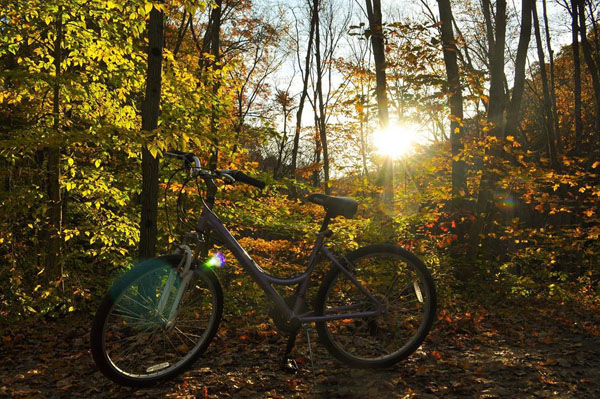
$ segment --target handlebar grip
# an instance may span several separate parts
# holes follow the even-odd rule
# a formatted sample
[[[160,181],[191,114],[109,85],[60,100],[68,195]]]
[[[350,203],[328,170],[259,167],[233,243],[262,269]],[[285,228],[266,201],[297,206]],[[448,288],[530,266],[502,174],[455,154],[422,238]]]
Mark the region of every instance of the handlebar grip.
[[[262,181],[249,176],[240,171],[235,171],[231,173],[231,175],[235,180],[241,182],[251,185],[260,189],[264,189],[266,185],[265,182]]]

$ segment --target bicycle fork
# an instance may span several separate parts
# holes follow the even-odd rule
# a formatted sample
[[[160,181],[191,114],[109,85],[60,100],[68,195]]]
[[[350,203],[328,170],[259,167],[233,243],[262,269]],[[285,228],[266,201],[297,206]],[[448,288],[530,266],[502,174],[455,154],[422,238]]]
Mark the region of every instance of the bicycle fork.
[[[190,280],[193,274],[191,269],[192,257],[192,252],[188,245],[181,245],[177,248],[176,253],[184,253],[182,260],[178,266],[170,270],[168,278],[163,290],[160,294],[160,297],[157,309],[157,314],[161,316],[163,315],[166,307],[172,295],[175,295],[172,305],[171,305],[165,325],[167,328],[171,328],[174,324],[175,319],[179,308],[179,304]],[[172,289],[176,283],[179,275],[181,282],[176,292],[172,294]],[[184,266],[181,274],[177,273],[181,266]]]

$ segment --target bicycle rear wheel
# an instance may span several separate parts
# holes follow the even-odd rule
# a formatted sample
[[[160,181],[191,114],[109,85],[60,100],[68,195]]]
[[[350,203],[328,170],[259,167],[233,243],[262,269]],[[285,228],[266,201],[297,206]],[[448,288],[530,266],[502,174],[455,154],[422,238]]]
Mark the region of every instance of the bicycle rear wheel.
[[[436,305],[436,294],[433,279],[423,263],[411,253],[396,245],[386,244],[378,244],[359,249],[346,256],[352,265],[349,269],[354,276],[369,293],[382,305],[383,311],[376,316],[360,318],[347,318],[325,321],[316,323],[317,332],[322,342],[332,355],[341,361],[354,367],[365,368],[379,368],[388,367],[407,357],[417,349],[426,337],[434,321]],[[341,269],[334,267],[326,274],[317,296],[315,309],[319,315],[331,315],[375,311],[379,306],[362,293]]]
[[[178,268],[182,255],[170,255],[144,261],[121,277],[111,288],[103,300],[93,322],[91,334],[91,347],[94,360],[99,369],[110,379],[120,384],[139,387],[149,385],[157,381],[170,378],[184,371],[204,352],[217,332],[223,309],[223,295],[221,286],[213,271],[203,266],[196,267],[182,295],[178,307],[174,306],[182,280]]]

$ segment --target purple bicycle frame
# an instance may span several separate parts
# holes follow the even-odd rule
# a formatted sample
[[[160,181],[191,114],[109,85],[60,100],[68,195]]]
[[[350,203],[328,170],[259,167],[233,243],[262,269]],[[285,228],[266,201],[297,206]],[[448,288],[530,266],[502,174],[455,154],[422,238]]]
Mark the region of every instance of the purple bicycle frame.
[[[347,268],[336,259],[333,253],[324,246],[325,232],[321,231],[318,235],[309,259],[309,264],[304,273],[291,278],[279,278],[270,275],[260,268],[232,235],[206,203],[202,199],[203,209],[196,227],[197,233],[202,233],[209,229],[216,234],[218,238],[233,254],[245,270],[275,304],[279,311],[289,320],[296,320],[302,323],[319,322],[330,320],[360,318],[375,316],[383,312],[384,307],[373,295],[369,293]],[[337,314],[326,314],[348,311],[359,307],[363,304],[357,304],[325,310],[325,315],[315,315],[314,311],[298,314],[309,286],[310,277],[317,263],[318,253],[322,253],[338,267],[377,308],[376,310]],[[291,309],[278,292],[271,285],[294,285],[298,284],[296,302]],[[345,262],[351,266],[350,262],[344,257]]]

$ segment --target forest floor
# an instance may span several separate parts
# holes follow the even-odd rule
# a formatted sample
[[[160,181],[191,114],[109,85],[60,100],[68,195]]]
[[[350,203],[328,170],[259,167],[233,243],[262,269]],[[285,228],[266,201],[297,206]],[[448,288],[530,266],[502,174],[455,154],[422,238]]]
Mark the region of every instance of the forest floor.
[[[31,323],[13,327],[0,343],[0,397],[29,398],[474,398],[600,398],[600,311],[579,306],[527,300],[522,300],[509,304],[497,304],[487,309],[471,304],[461,304],[463,309],[476,309],[470,312],[451,310],[448,305],[438,313],[438,320],[424,345],[407,360],[390,369],[379,371],[350,369],[334,360],[316,341],[314,329],[309,328],[314,356],[314,375],[311,370],[306,333],[301,334],[294,353],[301,370],[296,376],[279,371],[279,359],[285,345],[285,338],[274,331],[272,325],[260,311],[244,317],[244,326],[232,325],[231,318],[225,317],[217,337],[203,357],[184,375],[148,389],[134,389],[117,386],[95,369],[88,347],[91,316],[73,313],[59,320]]]

